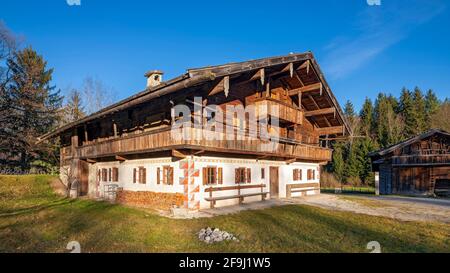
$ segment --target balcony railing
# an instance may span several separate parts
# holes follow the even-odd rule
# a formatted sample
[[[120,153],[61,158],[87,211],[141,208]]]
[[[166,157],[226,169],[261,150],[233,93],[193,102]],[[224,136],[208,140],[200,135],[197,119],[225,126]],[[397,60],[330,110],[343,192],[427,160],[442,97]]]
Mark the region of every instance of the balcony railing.
[[[332,152],[330,149],[298,143],[294,141],[286,141],[278,138],[276,142],[262,141],[260,138],[238,135],[242,140],[226,140],[226,133],[216,133],[219,140],[207,140],[201,137],[206,133],[212,133],[203,129],[191,128],[185,129],[190,135],[191,139],[179,139],[173,138],[170,128],[153,132],[148,132],[133,136],[121,137],[100,142],[77,147],[76,151],[78,157],[85,158],[95,158],[136,153],[158,151],[183,148],[204,150],[218,152],[223,152],[243,154],[254,154],[279,157],[294,158],[317,161],[330,161]]]
[[[418,155],[400,156],[396,156],[392,157],[392,164],[395,165],[450,165],[450,154],[431,154],[429,155]]]
[[[263,98],[265,99],[260,99],[252,103],[251,105],[255,105],[256,116],[258,120],[259,119],[264,118],[268,116],[275,116],[282,120],[290,122],[296,124],[302,124],[303,118],[303,112],[297,108],[289,105],[285,103],[269,98]],[[275,113],[270,109],[277,109],[277,113]]]

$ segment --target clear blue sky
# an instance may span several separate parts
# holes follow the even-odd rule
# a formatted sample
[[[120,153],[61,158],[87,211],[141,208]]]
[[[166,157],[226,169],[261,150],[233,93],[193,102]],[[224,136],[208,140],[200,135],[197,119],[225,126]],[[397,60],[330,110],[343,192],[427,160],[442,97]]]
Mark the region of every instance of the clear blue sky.
[[[358,109],[367,95],[373,99],[380,90],[398,95],[403,86],[413,89],[416,85],[425,90],[431,88],[442,98],[450,96],[450,2],[443,0],[381,0],[381,6],[369,6],[365,0],[269,1],[218,0],[214,1],[123,1],[81,0],[81,6],[69,6],[65,0],[44,0],[36,1],[14,0],[0,0],[0,18],[15,33],[24,37],[26,44],[30,44],[47,59],[50,66],[55,68],[54,83],[58,88],[78,87],[86,76],[90,75],[98,78],[116,91],[116,99],[121,99],[140,91],[145,87],[144,73],[151,69],[160,69],[166,72],[165,80],[183,73],[188,68],[287,54],[293,52],[313,51],[340,103],[350,99]]]

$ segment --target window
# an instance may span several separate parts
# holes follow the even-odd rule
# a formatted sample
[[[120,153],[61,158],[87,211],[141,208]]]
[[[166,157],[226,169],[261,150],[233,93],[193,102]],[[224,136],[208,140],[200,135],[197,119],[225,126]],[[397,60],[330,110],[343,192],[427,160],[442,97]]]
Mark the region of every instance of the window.
[[[223,170],[222,168],[212,167],[204,167],[203,170],[203,185],[210,185],[219,184],[223,184]]]
[[[112,181],[114,182],[118,182],[118,168],[112,168]]]
[[[293,169],[293,180],[296,181],[302,180],[302,169]]]
[[[265,179],[265,168],[261,168],[261,179]]]
[[[137,181],[137,173],[136,175],[137,171],[135,167],[133,170],[133,183],[135,184]]]
[[[108,181],[111,182],[112,180],[112,170],[110,167],[108,170]]]
[[[169,185],[173,185],[173,174],[174,170],[173,167],[168,166],[164,166],[163,169],[163,184]]]
[[[106,168],[103,168],[102,171],[102,179],[100,179],[104,182],[108,181],[107,180],[107,176],[108,172]]]
[[[146,168],[143,167],[139,167],[139,183],[142,184],[146,184]]]
[[[249,168],[236,168],[235,171],[235,182],[236,184],[247,183],[251,183],[251,169]]]
[[[315,180],[315,170],[311,169],[308,169],[307,172],[307,179],[310,180]]]
[[[101,176],[101,170],[99,169],[97,173],[97,181],[100,182],[102,177]]]

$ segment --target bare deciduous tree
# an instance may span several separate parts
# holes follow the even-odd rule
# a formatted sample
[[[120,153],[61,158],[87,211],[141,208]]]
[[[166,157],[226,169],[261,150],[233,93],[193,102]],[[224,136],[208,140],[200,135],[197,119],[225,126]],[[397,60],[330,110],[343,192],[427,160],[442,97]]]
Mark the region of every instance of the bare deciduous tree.
[[[85,104],[84,107],[86,113],[90,114],[94,113],[107,106],[111,104],[115,101],[115,97],[114,90],[110,87],[106,86],[101,80],[88,76],[83,83],[82,93]]]

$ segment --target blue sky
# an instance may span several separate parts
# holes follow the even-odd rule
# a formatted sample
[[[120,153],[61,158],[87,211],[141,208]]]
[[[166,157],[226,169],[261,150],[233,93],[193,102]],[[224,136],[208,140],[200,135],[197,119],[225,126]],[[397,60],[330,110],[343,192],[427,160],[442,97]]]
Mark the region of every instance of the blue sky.
[[[55,68],[54,83],[60,89],[80,86],[86,76],[96,77],[115,90],[115,99],[125,98],[145,88],[144,72],[151,69],[159,69],[165,71],[165,80],[183,73],[188,68],[288,54],[294,52],[313,51],[341,105],[349,98],[358,109],[366,96],[374,98],[379,91],[390,92],[397,96],[403,86],[413,89],[416,85],[425,90],[431,88],[442,98],[450,96],[450,2],[443,0],[381,0],[381,6],[369,6],[365,0],[273,1],[245,1],[241,0],[211,1],[132,1],[81,0],[81,6],[69,6],[65,0],[30,1],[20,0],[0,0],[0,18],[15,33],[23,37],[25,44],[30,44],[47,59],[50,66]]]

